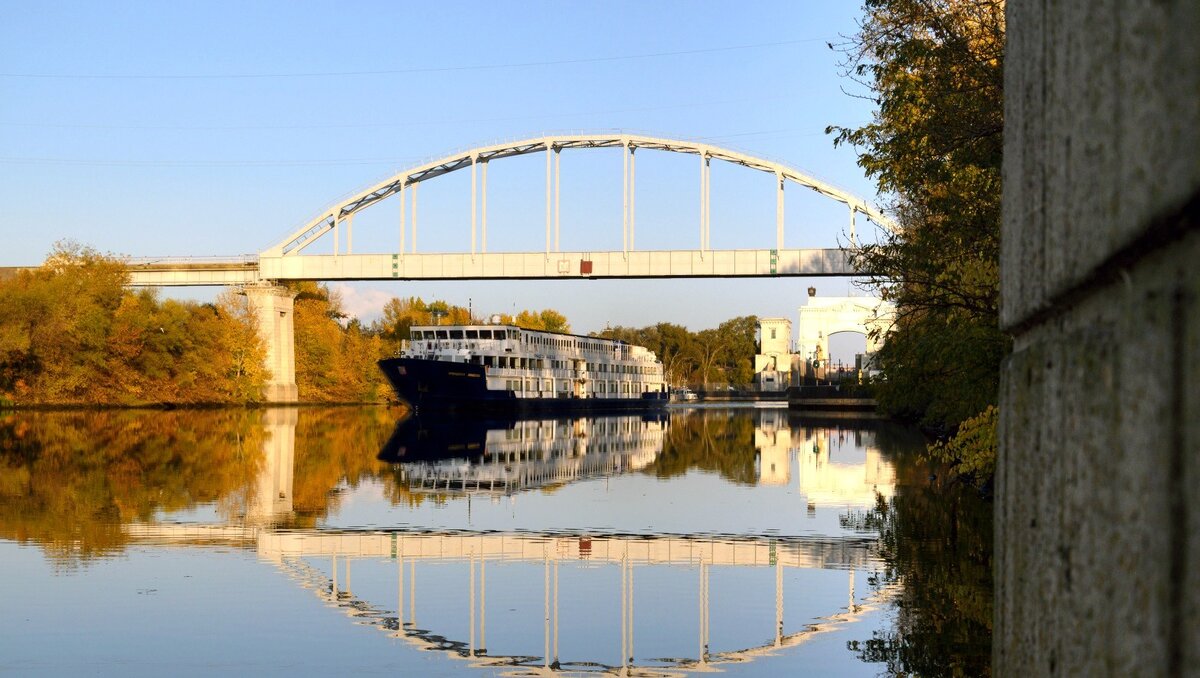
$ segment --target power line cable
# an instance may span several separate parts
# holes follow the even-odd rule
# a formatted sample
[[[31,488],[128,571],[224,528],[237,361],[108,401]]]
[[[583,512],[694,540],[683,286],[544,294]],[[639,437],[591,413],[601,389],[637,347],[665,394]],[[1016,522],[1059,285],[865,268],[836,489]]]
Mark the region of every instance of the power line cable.
[[[713,100],[656,106],[639,107],[593,111],[583,111],[516,116],[464,119],[431,119],[408,122],[262,125],[116,125],[94,124],[10,122],[0,121],[0,126],[49,129],[76,129],[194,131],[240,131],[331,129],[365,129],[447,125],[461,125],[485,123],[512,122],[527,120],[614,115],[618,114],[682,109],[735,104],[760,103],[785,100],[791,98],[781,96],[769,98]]]
[[[623,61],[735,51],[821,42],[822,38],[803,39],[672,51],[584,58],[491,64],[475,64],[456,66],[437,66],[395,69],[351,71],[273,73],[203,74],[176,73],[172,74],[111,74],[89,73],[65,74],[41,73],[0,73],[0,77],[32,79],[151,80],[189,80],[256,79],[372,76],[493,70]]]
[[[274,160],[168,160],[146,159],[97,159],[41,157],[21,157],[0,157],[0,164],[37,165],[99,166],[118,167],[194,167],[198,168],[215,167],[271,167],[316,166],[385,165],[403,165],[417,161],[415,159],[371,158]]]

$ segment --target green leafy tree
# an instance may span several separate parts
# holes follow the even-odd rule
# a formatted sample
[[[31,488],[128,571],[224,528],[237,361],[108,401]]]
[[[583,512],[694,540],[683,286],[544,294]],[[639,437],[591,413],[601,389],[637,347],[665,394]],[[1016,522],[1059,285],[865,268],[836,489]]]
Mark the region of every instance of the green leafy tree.
[[[877,391],[881,405],[892,414],[909,417],[947,433],[998,400],[999,366],[1011,343],[998,327],[999,289],[999,242],[1003,109],[1004,2],[1000,0],[866,0],[859,33],[842,47],[848,73],[869,88],[878,108],[873,122],[858,128],[830,128],[839,144],[848,143],[860,150],[859,162],[884,193],[895,197],[893,206],[901,231],[882,233],[879,243],[865,245],[855,254],[856,265],[873,273],[871,284],[897,305],[897,320],[876,360],[886,376]]]
[[[724,372],[728,384],[745,388],[753,381],[753,358],[757,351],[756,333],[759,322],[756,315],[738,317],[722,323],[718,328],[718,332],[726,341],[726,353],[724,357]]]
[[[714,373],[718,368],[728,350],[728,337],[723,336],[718,330],[708,329],[698,333],[693,344],[693,350],[699,369],[699,379],[702,383],[705,390],[709,390],[710,384],[716,378]]]
[[[693,332],[682,326],[666,323],[640,328],[613,327],[600,332],[597,336],[624,341],[631,344],[643,346],[655,352],[664,367],[664,377],[670,385],[679,386],[687,384],[707,386],[714,383],[726,383],[739,386],[749,385],[753,377],[753,357],[756,352],[755,333],[758,321],[757,316],[743,316],[726,321],[716,328]]]

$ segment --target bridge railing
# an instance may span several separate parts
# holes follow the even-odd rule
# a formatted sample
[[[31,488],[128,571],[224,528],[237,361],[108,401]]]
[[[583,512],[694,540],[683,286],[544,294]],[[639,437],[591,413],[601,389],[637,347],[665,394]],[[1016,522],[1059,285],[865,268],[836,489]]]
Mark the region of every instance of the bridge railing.
[[[259,263],[259,254],[242,254],[229,256],[162,256],[140,257],[129,257],[124,260],[127,265],[136,266],[167,264],[241,264],[250,265]]]

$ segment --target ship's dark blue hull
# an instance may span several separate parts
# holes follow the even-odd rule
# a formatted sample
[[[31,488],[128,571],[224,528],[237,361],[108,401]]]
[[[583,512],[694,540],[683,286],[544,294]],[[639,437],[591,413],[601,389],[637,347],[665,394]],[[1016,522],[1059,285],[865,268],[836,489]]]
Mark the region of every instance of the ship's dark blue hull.
[[[452,362],[406,358],[383,359],[378,364],[399,398],[419,412],[439,411],[516,414],[538,413],[639,411],[664,407],[668,401],[668,393],[651,393],[639,398],[530,398],[518,397],[513,391],[488,390],[484,366]]]

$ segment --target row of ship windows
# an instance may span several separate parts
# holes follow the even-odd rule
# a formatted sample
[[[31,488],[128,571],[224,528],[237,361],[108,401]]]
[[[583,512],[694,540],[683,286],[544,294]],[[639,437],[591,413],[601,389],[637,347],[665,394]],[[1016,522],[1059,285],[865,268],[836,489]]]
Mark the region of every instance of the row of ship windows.
[[[524,440],[517,438],[509,438],[513,441],[529,443],[531,447],[515,450],[488,450],[485,454],[485,463],[517,462],[531,460],[540,461],[547,457],[563,459],[582,458],[600,453],[645,449],[654,449],[657,441],[653,439],[642,439],[623,441],[590,442],[585,449],[581,451],[572,447],[567,449],[547,450],[544,442]]]
[[[524,335],[517,329],[448,329],[446,330],[412,330],[409,338],[413,340],[460,340],[464,339],[511,340],[520,340],[524,343],[541,346],[553,346],[563,348],[578,348],[595,351],[615,351],[619,343],[582,340],[574,338],[533,335]]]
[[[467,360],[471,364],[481,364],[487,367],[492,367],[518,369],[543,369],[547,367],[547,362],[550,369],[571,369],[570,361],[562,360],[548,360],[537,358],[525,358],[509,356],[472,356]],[[614,365],[603,363],[592,363],[587,363],[588,371],[602,373],[643,374],[652,375],[661,374],[656,366],[628,365]]]
[[[578,348],[586,350],[597,351],[615,352],[618,344],[606,342],[589,341],[563,337],[553,337],[537,335],[527,335],[524,342],[539,346],[553,346],[563,348]]]
[[[520,338],[520,331],[511,329],[481,330],[468,330],[455,329],[451,330],[412,330],[409,337],[413,340],[460,339],[490,339],[500,340],[509,339],[516,340]]]
[[[554,380],[505,379],[505,389],[516,392],[535,392],[539,391],[551,393],[554,389]],[[591,393],[598,393],[629,394],[635,392],[634,386],[639,386],[630,382],[602,381],[597,381],[591,383]],[[570,385],[570,381],[560,380],[558,384],[560,392],[568,392]]]
[[[535,439],[540,440],[560,438],[566,440],[572,440],[577,439],[570,427],[539,427],[533,428],[522,428],[516,427],[504,430],[504,439],[509,440],[516,440]],[[631,422],[595,422],[589,432],[591,436],[644,433],[651,426],[646,422],[637,422],[637,427]],[[656,432],[661,433],[661,429],[656,429]]]
[[[563,425],[557,422],[546,422],[545,426],[539,421],[530,426],[515,426],[504,431],[505,440],[522,439],[544,439],[564,436],[568,439],[575,439],[575,433],[576,427],[571,425]],[[604,434],[641,433],[653,428],[650,422],[639,420],[633,420],[626,418],[601,419],[593,420],[588,431],[588,435],[595,436]],[[656,432],[661,433],[661,425],[656,423],[652,425]]]
[[[420,350],[435,351],[441,349],[459,350],[464,349],[472,351],[487,350],[497,350],[497,346],[489,345],[481,346],[478,342],[462,341],[455,341],[423,340],[418,343],[410,341],[410,345],[413,350]],[[604,356],[609,358],[622,359],[615,351],[611,351]],[[649,356],[631,358],[637,360],[651,361]],[[625,358],[630,359],[627,351]],[[504,349],[507,351],[512,349]]]

